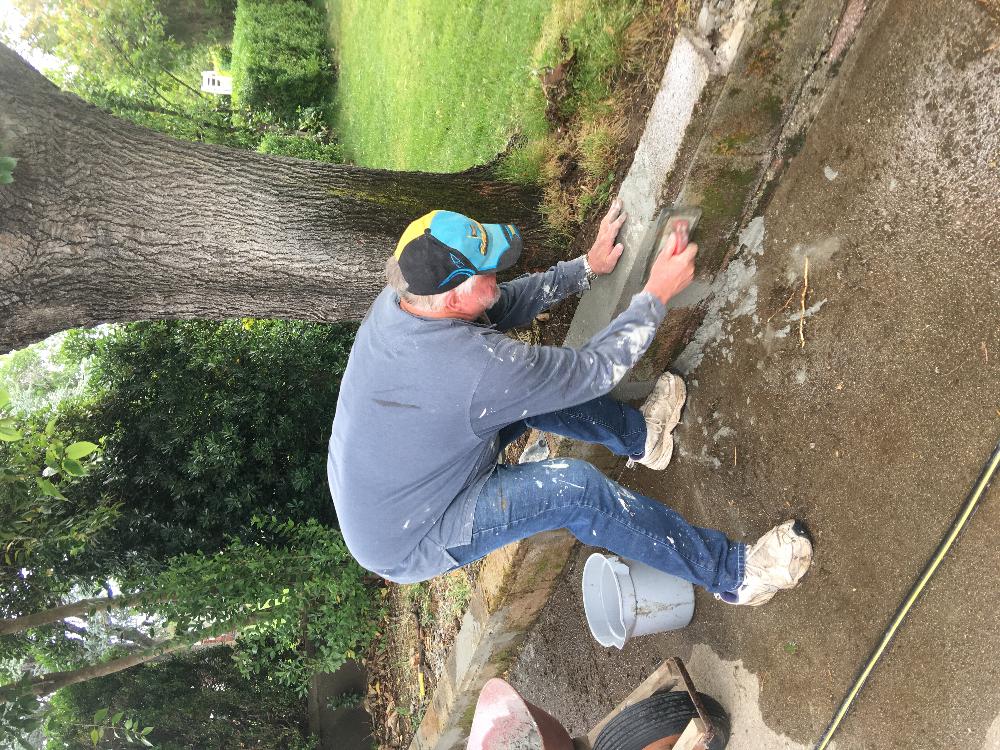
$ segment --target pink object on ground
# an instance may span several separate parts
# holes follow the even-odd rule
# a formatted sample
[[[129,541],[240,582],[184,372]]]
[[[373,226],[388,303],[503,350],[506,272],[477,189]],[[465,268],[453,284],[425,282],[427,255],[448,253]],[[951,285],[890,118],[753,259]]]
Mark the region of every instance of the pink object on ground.
[[[467,750],[572,750],[573,743],[566,729],[551,715],[527,701],[512,687],[502,679],[494,678],[486,683],[480,692],[472,724]]]

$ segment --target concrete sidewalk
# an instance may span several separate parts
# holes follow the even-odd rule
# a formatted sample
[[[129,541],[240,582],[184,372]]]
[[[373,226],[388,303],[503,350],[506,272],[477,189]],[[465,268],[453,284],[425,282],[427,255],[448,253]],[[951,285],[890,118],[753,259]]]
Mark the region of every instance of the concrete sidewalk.
[[[678,507],[691,520],[749,541],[787,516],[805,519],[818,542],[814,569],[797,592],[781,595],[762,609],[731,608],[700,594],[694,624],[679,633],[642,639],[620,652],[601,649],[587,635],[578,592],[584,549],[567,570],[511,674],[516,687],[575,731],[585,731],[667,655],[684,656],[696,683],[722,701],[736,719],[730,750],[812,747],[889,620],[943,535],[1000,434],[1000,25],[984,4],[971,0],[856,2],[861,35],[816,89],[818,108],[803,137],[789,140],[790,163],[772,190],[745,203],[758,210],[743,217],[741,238],[723,273],[694,291],[705,320],[673,366],[688,375],[689,395],[673,466],[658,475],[640,468],[621,473],[625,485]],[[1000,492],[994,487],[898,635],[837,737],[838,748],[1000,748],[1000,627],[996,540],[1000,531]],[[801,290],[806,257],[810,270],[800,346]],[[784,2],[785,20],[818,4]]]

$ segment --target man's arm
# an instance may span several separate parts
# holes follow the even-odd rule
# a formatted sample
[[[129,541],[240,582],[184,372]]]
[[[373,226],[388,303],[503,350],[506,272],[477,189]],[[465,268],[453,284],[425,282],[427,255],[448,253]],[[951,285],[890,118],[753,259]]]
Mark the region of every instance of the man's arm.
[[[501,332],[529,324],[535,316],[572,294],[581,292],[589,288],[582,256],[570,261],[561,261],[543,273],[527,274],[499,285],[501,295],[499,301],[485,313],[487,317]]]
[[[544,273],[529,274],[500,285],[501,298],[496,305],[486,311],[487,318],[501,331],[529,324],[533,318],[556,303],[572,294],[584,291],[590,287],[586,274],[584,258],[580,257],[571,261],[558,263]],[[592,271],[599,275],[612,273],[623,249],[623,245],[613,243],[628,215],[621,211],[622,202],[616,199],[601,222],[597,238],[586,257]]]
[[[470,406],[470,421],[474,432],[481,436],[521,419],[586,402],[611,391],[648,348],[665,313],[665,305],[649,293],[643,292],[633,297],[631,304],[604,329],[579,350],[567,347],[533,346],[496,334],[488,340],[493,354],[479,381]]]
[[[687,228],[684,224],[668,237],[654,263],[644,290],[634,296],[629,306],[604,329],[578,350],[566,347],[531,346],[504,336],[493,335],[487,339],[492,355],[481,376],[470,406],[470,422],[476,434],[483,436],[517,420],[586,402],[611,391],[648,348],[665,314],[667,300],[686,287],[693,277],[696,245],[687,245]]]

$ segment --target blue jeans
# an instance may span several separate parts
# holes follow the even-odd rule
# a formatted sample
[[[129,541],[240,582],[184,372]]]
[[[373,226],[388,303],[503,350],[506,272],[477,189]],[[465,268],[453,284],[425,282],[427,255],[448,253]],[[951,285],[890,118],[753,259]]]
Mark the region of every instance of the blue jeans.
[[[692,526],[679,514],[658,501],[633,493],[610,479],[585,460],[558,458],[517,465],[497,464],[477,499],[471,543],[447,550],[460,565],[468,564],[503,546],[546,530],[567,529],[584,544],[602,547],[618,555],[637,560],[715,592],[734,591],[743,580],[746,545],[732,541],[719,531]],[[574,407],[532,417],[505,427],[500,434],[501,445],[506,446],[531,427],[575,439],[602,444],[617,455],[639,458],[645,453],[646,423],[640,411],[606,396]]]

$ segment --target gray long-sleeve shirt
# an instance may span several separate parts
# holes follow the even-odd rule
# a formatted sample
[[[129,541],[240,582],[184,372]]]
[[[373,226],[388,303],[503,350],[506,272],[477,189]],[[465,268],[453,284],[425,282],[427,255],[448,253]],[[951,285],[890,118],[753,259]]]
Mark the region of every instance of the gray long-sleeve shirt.
[[[470,542],[476,500],[500,453],[498,430],[520,419],[582,403],[609,392],[648,348],[666,309],[649,293],[637,294],[626,309],[581,349],[529,345],[504,335],[503,331],[530,323],[536,315],[567,296],[588,289],[582,257],[500,285],[501,299],[486,313],[491,325],[448,319],[421,318],[401,309],[396,293],[388,287],[376,299],[358,331],[342,382],[329,446],[328,475],[332,496],[347,547],[363,567],[400,584],[424,580],[458,567],[446,549]]]

